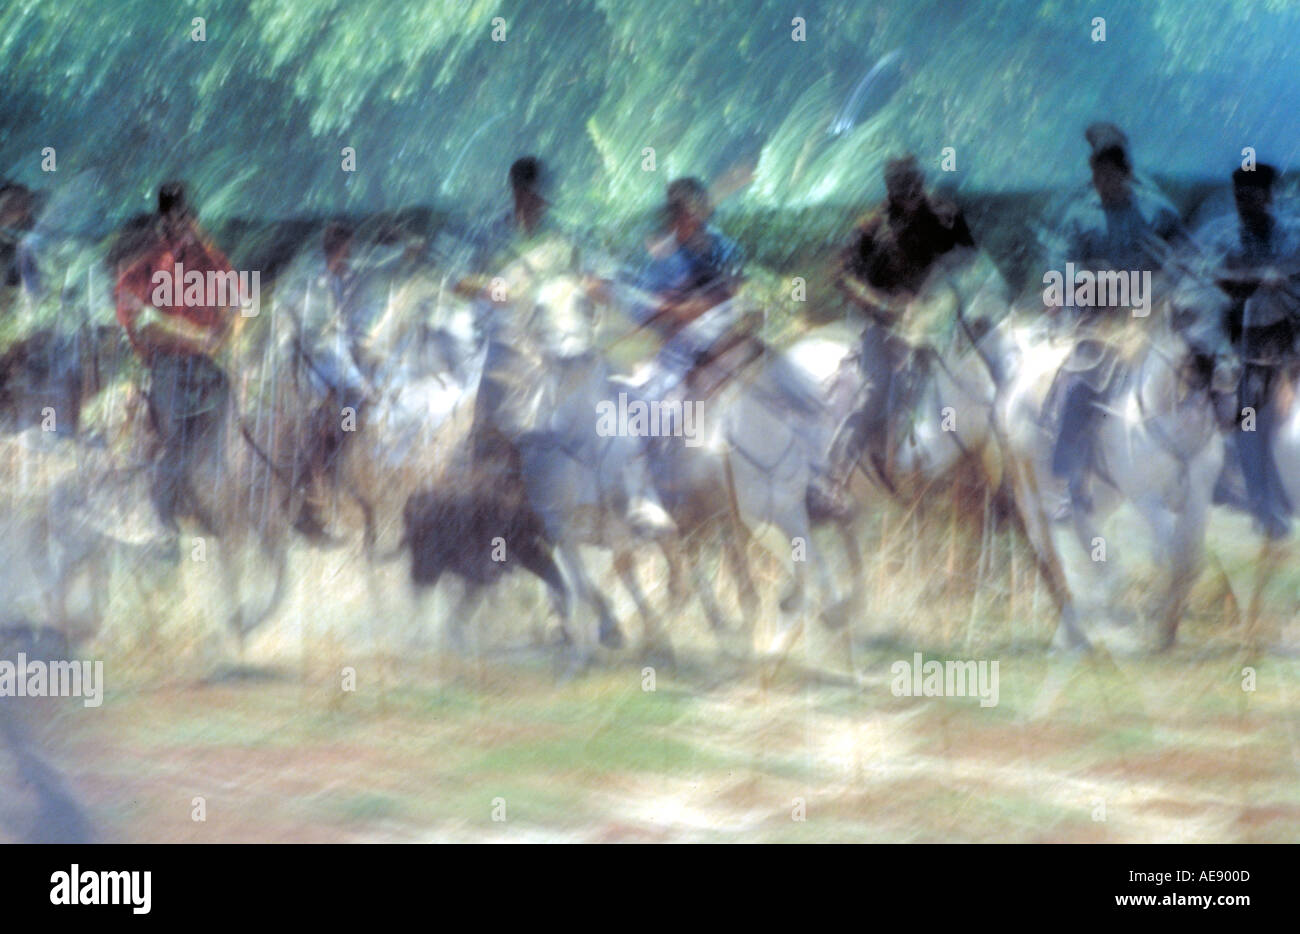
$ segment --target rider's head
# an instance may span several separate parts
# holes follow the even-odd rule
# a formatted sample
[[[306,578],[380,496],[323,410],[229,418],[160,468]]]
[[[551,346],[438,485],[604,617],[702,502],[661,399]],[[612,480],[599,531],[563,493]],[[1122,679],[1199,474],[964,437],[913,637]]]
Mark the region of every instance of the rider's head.
[[[1272,191],[1276,176],[1276,169],[1270,165],[1259,163],[1252,169],[1239,168],[1233,172],[1233,186],[1236,205],[1239,216],[1243,223],[1249,224],[1264,221],[1271,217]]]
[[[158,197],[158,213],[165,227],[172,229],[182,227],[191,218],[191,211],[186,196],[184,183],[177,181],[171,181],[160,186]]]
[[[680,243],[685,243],[707,224],[713,210],[710,196],[704,183],[695,177],[684,177],[673,180],[667,187],[666,200],[666,211],[668,224]]]
[[[1124,133],[1112,123],[1093,123],[1084,133],[1091,150],[1089,162],[1093,184],[1105,206],[1124,204],[1130,194],[1133,172],[1128,153],[1128,141]]]
[[[538,157],[529,155],[518,159],[510,166],[508,176],[513,198],[516,222],[530,232],[540,224],[547,205],[543,192],[546,176],[544,164]]]
[[[920,168],[915,157],[910,155],[892,159],[885,165],[884,176],[889,207],[894,212],[909,214],[919,209],[925,202],[924,183],[924,174]]]
[[[343,274],[346,270],[349,259],[353,237],[353,231],[348,225],[342,222],[334,221],[327,225],[323,233],[323,250],[328,270],[333,274]]]

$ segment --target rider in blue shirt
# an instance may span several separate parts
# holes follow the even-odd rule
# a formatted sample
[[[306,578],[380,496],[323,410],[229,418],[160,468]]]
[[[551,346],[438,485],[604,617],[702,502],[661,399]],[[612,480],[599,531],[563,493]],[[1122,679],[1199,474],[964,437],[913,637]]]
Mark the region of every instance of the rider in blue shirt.
[[[731,301],[741,280],[744,258],[739,246],[709,223],[714,209],[704,184],[696,178],[679,178],[668,185],[666,204],[667,235],[651,245],[651,259],[635,284],[643,296],[630,310],[640,325],[651,327],[667,338],[657,357],[653,391],[647,386],[647,394],[662,394],[678,384],[736,322],[737,315]]]

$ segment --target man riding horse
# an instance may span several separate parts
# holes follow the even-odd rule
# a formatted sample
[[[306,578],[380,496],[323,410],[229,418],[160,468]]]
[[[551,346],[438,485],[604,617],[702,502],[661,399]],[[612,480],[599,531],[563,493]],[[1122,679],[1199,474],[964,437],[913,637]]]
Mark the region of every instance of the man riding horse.
[[[363,275],[357,270],[354,254],[355,236],[350,224],[335,220],[324,227],[319,254],[311,256],[304,274],[292,278],[283,289],[289,306],[301,310],[296,344],[308,383],[318,399],[309,421],[306,446],[296,480],[303,494],[294,528],[310,539],[321,539],[327,534],[323,514],[331,476],[353,431],[343,429],[348,414],[359,429],[376,393],[367,374],[370,367],[363,348],[369,319],[356,311]]]
[[[647,376],[635,389],[646,399],[662,399],[689,377],[729,349],[740,336],[736,331],[742,317],[734,300],[743,276],[744,256],[739,246],[710,223],[715,209],[705,184],[695,177],[682,177],[667,186],[662,234],[648,243],[649,260],[635,281],[630,300],[623,304],[640,328],[648,328],[664,339]]]
[[[884,477],[885,439],[890,399],[898,392],[900,376],[908,370],[914,344],[929,340],[931,323],[918,318],[916,300],[923,296],[932,274],[945,258],[975,244],[964,217],[955,202],[925,191],[925,176],[912,155],[890,160],[883,171],[887,198],[859,222],[842,260],[838,284],[851,304],[869,320],[863,333],[859,361],[865,377],[864,395],[840,429],[831,451],[829,483],[825,493],[833,503],[842,503],[851,474],[864,453],[869,453],[878,472]]]
[[[1272,442],[1278,416],[1272,397],[1279,372],[1295,358],[1300,297],[1286,279],[1300,270],[1300,219],[1290,215],[1277,216],[1273,207],[1273,188],[1277,172],[1271,165],[1258,164],[1251,168],[1238,168],[1233,174],[1236,214],[1210,222],[1199,234],[1209,273],[1232,300],[1224,324],[1244,363],[1237,397],[1242,419],[1236,442],[1251,511],[1266,536],[1277,539],[1288,534],[1290,507],[1272,453]]]
[[[1176,210],[1162,193],[1134,175],[1125,134],[1111,123],[1094,123],[1084,133],[1090,148],[1091,187],[1070,204],[1058,238],[1049,248],[1049,269],[1060,272],[1070,267],[1090,273],[1113,270],[1127,276],[1160,271],[1170,247],[1188,241]],[[1116,359],[1114,345],[1101,332],[1129,317],[1130,306],[1099,308],[1090,302],[1065,302],[1076,315],[1059,314],[1057,323],[1077,341],[1064,375],[1064,398],[1053,456],[1053,473],[1066,479],[1070,501],[1059,517],[1063,518],[1071,508],[1086,510],[1091,506],[1086,487],[1092,454],[1092,439],[1100,414],[1097,403],[1102,399]],[[1074,290],[1074,281],[1064,283]]]
[[[205,287],[193,292],[182,282],[173,282],[165,293],[161,287],[183,269],[185,279],[197,272],[207,284],[215,273],[233,275],[229,262],[199,226],[180,182],[162,184],[158,197],[158,212],[148,236],[138,241],[131,255],[120,261],[115,296],[117,318],[127,333],[131,345],[149,372],[148,410],[159,441],[154,468],[153,500],[163,522],[175,530],[177,518],[198,504],[188,487],[192,461],[220,439],[230,395],[229,379],[214,359],[239,325],[239,288],[229,290],[226,303],[218,303]],[[212,517],[196,516],[205,526],[213,527]]]
[[[493,464],[506,467],[512,475],[518,474],[518,455],[510,439],[528,427],[523,399],[535,386],[519,386],[521,355],[536,352],[549,336],[538,332],[538,323],[528,312],[535,308],[536,289],[552,277],[571,273],[577,250],[551,218],[551,203],[545,195],[550,178],[544,163],[536,156],[524,156],[512,163],[508,175],[513,209],[491,226],[478,252],[476,273],[458,282],[458,291],[477,300],[479,321],[486,337],[487,350],[476,396],[471,438],[473,459],[478,467]]]

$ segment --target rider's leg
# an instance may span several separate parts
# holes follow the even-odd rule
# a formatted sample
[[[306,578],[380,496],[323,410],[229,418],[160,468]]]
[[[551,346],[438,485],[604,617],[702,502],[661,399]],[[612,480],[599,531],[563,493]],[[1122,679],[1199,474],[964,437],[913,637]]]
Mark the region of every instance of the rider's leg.
[[[877,446],[883,435],[885,423],[883,408],[888,389],[887,385],[870,384],[865,390],[861,398],[861,402],[843,422],[832,441],[828,461],[827,478],[829,489],[838,496],[848,484],[861,459],[868,450]]]
[[[1099,395],[1082,374],[1073,374],[1066,392],[1056,443],[1053,453],[1052,468],[1054,475],[1066,477],[1072,507],[1087,511],[1092,507],[1087,490],[1088,471],[1092,450],[1092,438],[1098,413],[1095,407]]]
[[[160,441],[158,456],[154,466],[153,501],[163,523],[175,531],[180,514],[201,511],[192,488],[194,470],[219,450],[229,392],[228,382],[223,372],[207,358],[191,354],[160,354],[155,356],[150,369],[149,406]],[[201,514],[196,516],[203,525],[213,528],[213,517]]]
[[[866,453],[882,454],[888,414],[888,403],[895,372],[906,360],[906,347],[880,325],[871,325],[864,331],[859,360],[860,371],[863,381],[851,413],[840,426],[831,443],[825,477],[814,477],[814,489],[823,487],[832,502],[840,502],[856,467]]]
[[[1252,421],[1243,414],[1236,433],[1238,450],[1251,511],[1269,538],[1280,538],[1288,533],[1287,510],[1277,494],[1273,477],[1277,470],[1272,463],[1271,438],[1273,414],[1269,401],[1273,367],[1256,363],[1246,363],[1239,387],[1239,400],[1243,413],[1249,410],[1255,414]],[[1246,342],[1248,349],[1252,338],[1247,334]]]
[[[177,399],[180,374],[177,364],[172,358],[158,354],[150,369],[147,399],[151,420],[160,441],[153,467],[150,492],[156,512],[164,525],[173,532],[179,532],[177,521],[181,506],[181,491],[184,483],[183,444]]]

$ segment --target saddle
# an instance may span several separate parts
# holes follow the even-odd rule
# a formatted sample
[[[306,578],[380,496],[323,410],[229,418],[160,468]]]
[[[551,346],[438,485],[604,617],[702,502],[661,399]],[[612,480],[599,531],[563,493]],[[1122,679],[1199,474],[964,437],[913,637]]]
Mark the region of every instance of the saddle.
[[[1109,395],[1133,361],[1141,346],[1134,328],[1110,319],[1099,318],[1089,321],[1079,321],[1062,339],[1074,339],[1073,346],[1055,375],[1044,402],[1043,415],[1050,425],[1059,423],[1060,408],[1070,386],[1082,383],[1100,398]]]

